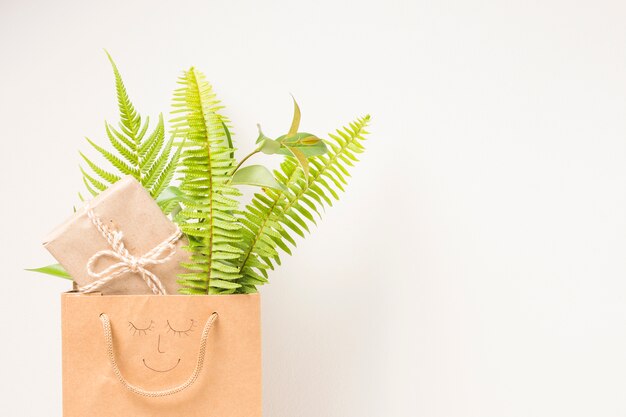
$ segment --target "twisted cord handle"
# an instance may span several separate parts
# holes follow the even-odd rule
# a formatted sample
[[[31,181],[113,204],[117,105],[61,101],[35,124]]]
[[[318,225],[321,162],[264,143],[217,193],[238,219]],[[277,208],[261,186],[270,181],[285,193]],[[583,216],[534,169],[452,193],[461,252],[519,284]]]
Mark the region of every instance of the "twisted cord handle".
[[[114,373],[118,379],[126,389],[136,394],[153,398],[162,397],[172,395],[182,391],[191,386],[197,379],[202,369],[204,363],[206,350],[207,340],[210,331],[215,321],[219,316],[217,312],[213,312],[207,320],[202,333],[200,341],[200,346],[196,366],[190,377],[183,383],[177,386],[168,389],[152,391],[146,390],[131,384],[124,378],[118,366],[113,346],[113,338],[111,330],[111,325],[108,317],[104,312],[99,316],[103,327],[108,357]]]

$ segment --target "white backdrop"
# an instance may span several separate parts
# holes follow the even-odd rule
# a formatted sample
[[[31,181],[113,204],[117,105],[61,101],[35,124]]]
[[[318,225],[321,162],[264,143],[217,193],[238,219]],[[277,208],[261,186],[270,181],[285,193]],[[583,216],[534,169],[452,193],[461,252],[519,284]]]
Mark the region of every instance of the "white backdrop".
[[[626,7],[622,1],[314,1],[177,1],[170,4],[144,1],[0,1],[0,6],[0,67],[2,286],[0,292],[0,413],[4,416],[61,416],[59,293],[69,288],[67,282],[22,271],[53,260],[39,244],[42,236],[68,215],[81,187],[77,149],[87,149],[83,136],[103,141],[103,119],[116,120],[116,106],[111,72],[102,47],[113,53],[139,112],[150,115],[169,111],[170,95],[180,70],[195,64],[212,81],[234,123],[241,156],[252,148],[258,121],[268,134],[277,135],[289,128],[292,92],[303,107],[302,129],[322,134],[369,112],[373,116],[371,141],[346,193],[308,237],[263,288],[264,408],[267,417],[392,417],[626,416],[626,121]]]

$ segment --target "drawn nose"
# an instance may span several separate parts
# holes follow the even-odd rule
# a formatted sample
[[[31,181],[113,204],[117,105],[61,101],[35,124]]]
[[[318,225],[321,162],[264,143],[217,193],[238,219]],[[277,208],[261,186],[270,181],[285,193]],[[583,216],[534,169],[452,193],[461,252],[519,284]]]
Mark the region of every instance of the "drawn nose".
[[[161,336],[159,333],[158,337],[157,350],[160,353],[165,353],[165,351],[162,351],[160,347],[160,344]]]

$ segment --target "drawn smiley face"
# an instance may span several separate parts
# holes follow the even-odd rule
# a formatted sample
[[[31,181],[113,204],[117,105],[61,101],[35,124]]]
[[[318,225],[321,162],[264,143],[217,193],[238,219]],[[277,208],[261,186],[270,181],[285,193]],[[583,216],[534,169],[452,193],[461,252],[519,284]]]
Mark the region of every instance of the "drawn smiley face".
[[[156,322],[150,319],[149,323],[138,321],[128,321],[128,331],[135,337],[150,338],[147,346],[151,346],[149,358],[142,356],[141,361],[144,367],[151,371],[159,373],[164,373],[169,372],[177,368],[181,362],[182,358],[176,354],[175,338],[182,338],[190,336],[196,329],[197,325],[195,319],[190,319],[185,322],[179,320],[175,322],[168,319],[163,322]]]

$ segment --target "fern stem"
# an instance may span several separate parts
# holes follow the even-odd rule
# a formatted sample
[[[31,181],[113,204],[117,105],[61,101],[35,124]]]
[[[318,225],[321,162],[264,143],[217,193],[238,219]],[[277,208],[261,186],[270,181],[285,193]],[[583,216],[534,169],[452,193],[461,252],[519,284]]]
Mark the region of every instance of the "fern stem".
[[[313,177],[309,177],[305,182],[305,186],[301,187],[300,191],[291,198],[287,197],[287,204],[283,207],[281,211],[283,215],[291,209],[310,188],[310,185],[315,183],[326,172],[328,168],[332,166],[350,145],[355,142],[357,138],[361,135],[367,123],[362,123],[357,131],[352,136],[352,140],[348,141],[329,157],[323,168],[318,170]],[[258,231],[255,236],[253,242],[248,249],[240,267],[240,274],[246,265],[249,258],[259,242],[268,222],[269,221],[282,197],[285,194],[282,190],[277,196],[266,217],[261,224]],[[290,176],[285,186],[288,188],[294,181],[298,179],[300,168],[296,168]]]
[[[213,198],[211,194],[208,199],[209,205],[209,215],[210,232],[208,235],[208,248],[210,248],[207,255],[208,260],[207,277],[207,295],[210,291],[212,257],[213,251],[213,215],[214,217],[213,208]],[[207,130],[207,140],[205,145],[207,150],[207,172],[212,173],[211,147],[209,140],[209,134]],[[196,75],[195,70],[192,71],[194,78],[194,84],[198,97],[202,97],[202,93],[197,75]],[[212,194],[214,192],[213,187],[213,175],[206,175],[209,183],[208,192]],[[208,122],[204,107],[201,105],[201,112],[204,126],[208,126]]]
[[[249,247],[241,264],[239,271],[240,274],[246,265],[248,260],[250,256],[253,252],[261,238],[267,224],[275,210],[282,197],[285,193],[281,190],[278,194],[271,207],[268,214],[260,226],[254,238],[253,243]],[[290,186],[298,176],[298,171],[296,168],[293,172],[285,185],[288,189],[289,184]]]
[[[231,175],[235,173],[249,158],[256,154],[260,152],[260,149],[257,148],[257,149],[249,154],[243,158],[235,168],[232,173]]]
[[[346,141],[345,145],[342,145],[340,149],[332,155],[322,169],[318,170],[314,177],[309,177],[309,179],[306,183],[306,187],[303,187],[299,193],[295,195],[295,197],[288,202],[283,211],[286,213],[308,190],[310,185],[312,184],[325,173],[327,169],[335,163],[344,150],[360,136],[364,129],[366,125],[366,123],[360,125],[358,130],[353,136],[353,141]]]

